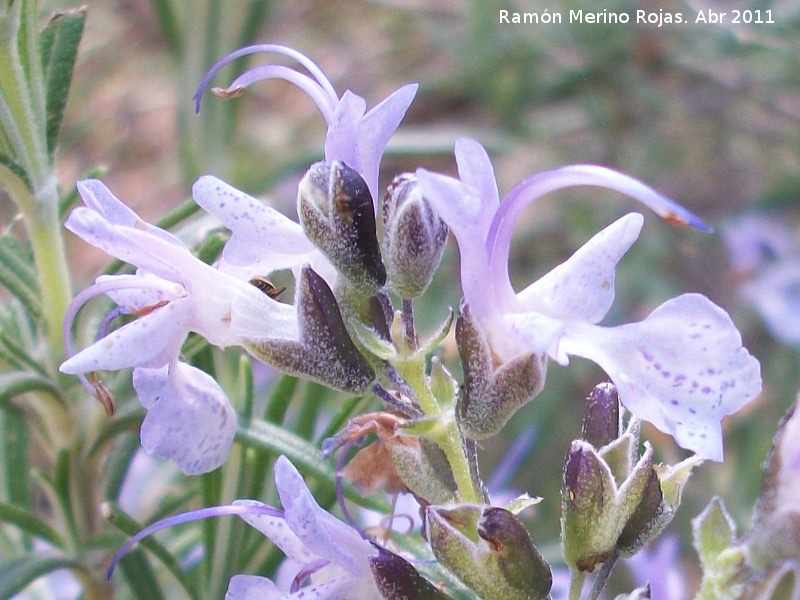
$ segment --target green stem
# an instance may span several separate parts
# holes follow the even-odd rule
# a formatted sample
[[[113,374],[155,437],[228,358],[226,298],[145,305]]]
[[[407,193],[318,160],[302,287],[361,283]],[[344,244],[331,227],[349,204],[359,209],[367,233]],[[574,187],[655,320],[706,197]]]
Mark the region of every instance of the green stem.
[[[580,600],[581,594],[583,589],[586,576],[585,572],[572,570],[571,573],[571,577],[568,600]]]
[[[469,503],[480,503],[482,496],[476,488],[475,483],[472,478],[468,459],[464,449],[463,441],[457,426],[452,407],[444,412],[431,392],[425,372],[425,361],[424,356],[416,354],[405,360],[398,361],[395,367],[408,384],[416,393],[420,407],[426,416],[438,416],[439,423],[429,435],[440,446],[448,461],[462,502]]]
[[[56,366],[64,356],[64,341],[62,337],[62,325],[65,312],[72,295],[61,225],[57,217],[57,193],[54,186],[46,192],[54,198],[43,198],[37,203],[39,210],[25,215],[36,267],[41,297],[46,336],[50,349],[49,355]]]

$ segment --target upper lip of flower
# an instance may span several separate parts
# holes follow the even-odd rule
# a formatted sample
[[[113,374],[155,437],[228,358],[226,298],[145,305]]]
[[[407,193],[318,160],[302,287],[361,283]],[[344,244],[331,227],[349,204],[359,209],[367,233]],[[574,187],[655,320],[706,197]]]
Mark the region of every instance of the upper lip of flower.
[[[638,237],[642,215],[627,215],[596,235],[569,259],[519,293],[512,288],[508,270],[509,249],[514,225],[524,208],[547,192],[577,185],[603,186],[633,197],[670,222],[710,229],[692,213],[632,178],[603,167],[587,165],[568,166],[534,175],[517,184],[500,203],[491,162],[484,149],[476,142],[465,138],[455,143],[460,180],[419,169],[417,175],[425,195],[456,236],[461,256],[462,291],[474,317],[481,322],[497,356],[507,361],[524,352],[545,353],[564,365],[572,353],[598,362],[616,383],[623,403],[638,417],[652,422],[661,429],[674,434],[679,444],[706,458],[722,460],[720,418],[740,408],[759,393],[761,387],[759,363],[741,346],[741,337],[726,313],[700,294],[687,294],[666,302],[642,322],[610,328],[595,326],[606,314],[614,298],[613,280],[616,263]]]
[[[211,68],[201,82],[194,96],[195,105],[198,112],[203,93],[216,73],[224,66],[237,58],[256,53],[270,53],[283,55],[296,61],[310,73],[310,77],[284,65],[268,64],[252,68],[235,79],[224,93],[235,93],[259,81],[272,78],[284,79],[296,85],[308,94],[318,107],[328,126],[325,144],[325,160],[329,162],[336,160],[344,162],[360,173],[366,182],[373,199],[377,199],[378,189],[378,170],[380,161],[388,141],[398,126],[417,91],[418,84],[406,84],[367,112],[365,100],[348,90],[340,98],[330,82],[316,64],[303,54],[285,46],[273,44],[260,44],[242,48],[225,56]]]
[[[150,525],[128,540],[113,558],[107,574],[109,580],[119,560],[140,540],[160,530],[179,524],[222,515],[237,515],[272,541],[290,558],[298,562],[304,569],[312,565],[333,571],[332,576],[343,577],[351,581],[371,577],[370,559],[378,555],[378,549],[351,527],[324,510],[315,500],[299,472],[285,456],[280,456],[275,463],[275,485],[284,508],[280,510],[254,500],[236,500],[232,504],[201,509],[169,517]]]

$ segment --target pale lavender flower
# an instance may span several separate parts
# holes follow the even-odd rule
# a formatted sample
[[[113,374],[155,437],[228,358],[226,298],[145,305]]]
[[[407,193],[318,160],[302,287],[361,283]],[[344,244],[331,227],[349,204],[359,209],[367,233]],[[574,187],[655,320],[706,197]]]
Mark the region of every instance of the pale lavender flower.
[[[232,234],[224,247],[217,268],[221,271],[242,280],[249,280],[255,276],[267,276],[272,272],[291,268],[297,281],[300,267],[308,264],[334,288],[338,276],[337,272],[323,254],[303,233],[301,225],[257,199],[250,196],[214,176],[207,175],[199,178],[191,188],[194,201],[219,220]]]
[[[426,197],[456,237],[461,255],[461,283],[465,301],[481,326],[494,354],[504,362],[528,352],[547,356],[566,366],[570,354],[585,357],[599,364],[616,384],[622,403],[636,416],[673,435],[680,445],[707,459],[722,460],[721,418],[738,410],[761,391],[760,364],[742,346],[741,337],[726,312],[700,294],[686,294],[663,303],[641,322],[614,327],[597,326],[613,304],[615,265],[638,237],[644,218],[636,213],[628,214],[597,234],[567,260],[517,294],[511,285],[508,269],[509,248],[514,225],[524,209],[537,198],[558,189],[580,185],[598,186],[616,190],[641,202],[667,220],[706,229],[705,225],[688,211],[634,179],[603,167],[586,165],[569,166],[537,174],[522,181],[500,201],[491,161],[482,146],[473,140],[461,139],[455,145],[460,180],[419,169],[417,175]]]
[[[202,80],[194,97],[198,112],[203,93],[214,75],[224,66],[239,57],[257,53],[269,53],[283,55],[297,62],[308,71],[307,75],[284,65],[274,64],[261,65],[248,70],[233,81],[227,89],[219,93],[226,95],[236,95],[253,83],[274,78],[287,80],[305,91],[321,111],[328,127],[325,143],[325,162],[342,161],[358,172],[365,180],[374,201],[378,198],[378,184],[379,164],[388,141],[398,126],[416,93],[417,84],[404,85],[367,112],[365,99],[347,90],[340,98],[330,82],[316,64],[300,52],[284,46],[272,44],[262,44],[242,48],[229,54],[214,65]]]
[[[783,221],[764,215],[745,215],[725,226],[723,233],[731,263],[740,286],[739,291],[745,301],[753,307],[763,320],[771,335],[787,345],[800,346],[800,242]]]
[[[113,558],[108,574],[109,579],[117,563],[138,541],[158,531],[182,523],[223,515],[237,515],[274,543],[297,567],[297,572],[287,589],[281,589],[269,578],[251,575],[235,575],[230,581],[225,600],[313,598],[335,600],[345,597],[368,600],[385,598],[378,583],[381,579],[375,569],[376,563],[387,558],[388,553],[364,538],[355,530],[320,507],[297,470],[286,457],[280,456],[275,465],[275,485],[284,510],[278,509],[253,500],[237,500],[231,505],[202,509],[164,519],[144,529],[126,543]],[[418,589],[433,589],[418,574],[401,567],[398,571],[398,577],[408,579],[409,574],[417,578]],[[410,566],[395,555],[391,555],[395,561],[400,561],[410,570]],[[413,582],[405,581],[400,585],[408,585]]]
[[[67,359],[59,369],[66,374],[82,374],[105,370],[134,369],[133,383],[142,404],[148,411],[141,430],[142,445],[149,452],[173,459],[186,474],[197,474],[218,468],[226,458],[236,430],[236,414],[218,383],[207,374],[179,360],[180,349],[189,332],[196,332],[218,347],[239,345],[246,339],[280,338],[297,339],[299,334],[295,307],[275,301],[247,282],[207,265],[198,259],[172,234],[144,222],[97,180],[84,180],[77,185],[86,206],[73,210],[65,226],[89,244],[139,268],[136,275],[103,276],[74,299],[65,318],[64,337],[69,341],[72,322],[81,306],[95,296],[106,294],[119,305],[115,314],[133,314],[139,318],[103,336],[93,344]]]
[[[686,569],[680,564],[680,549],[678,537],[672,535],[666,535],[656,543],[642,550],[625,561],[634,583],[635,587],[643,587],[649,583],[651,592],[651,598],[658,600],[684,600],[690,596],[687,587]]]

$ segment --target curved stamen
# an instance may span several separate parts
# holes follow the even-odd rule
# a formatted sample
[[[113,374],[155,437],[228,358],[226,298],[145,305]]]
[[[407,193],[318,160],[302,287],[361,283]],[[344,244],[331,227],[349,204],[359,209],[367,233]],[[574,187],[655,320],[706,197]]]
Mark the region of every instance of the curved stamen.
[[[79,311],[88,301],[100,295],[123,289],[148,289],[163,292],[174,295],[175,285],[170,282],[172,287],[162,284],[161,280],[146,279],[136,275],[124,275],[96,283],[83,290],[75,296],[66,309],[62,329],[62,335],[64,342],[66,357],[68,359],[75,355],[71,337],[72,326]],[[82,374],[78,374],[80,381],[93,397],[97,397],[96,387]]]
[[[537,199],[553,191],[576,186],[598,186],[622,193],[645,205],[662,218],[672,223],[691,226],[703,231],[712,231],[705,223],[688,210],[639,181],[631,177],[607,168],[593,165],[573,165],[539,173],[524,180],[515,186],[505,197],[498,208],[491,225],[486,243],[494,285],[498,294],[513,296],[508,270],[510,243],[514,227],[523,210]]]
[[[414,531],[416,523],[413,516],[406,513],[395,513],[394,511],[396,500],[393,503],[393,510],[392,514],[385,516],[381,521],[381,526],[387,530],[387,536],[392,531],[396,531],[402,535],[409,535]],[[395,522],[399,519],[403,519],[407,520],[408,526],[405,531],[399,531],[394,528]]]
[[[336,488],[337,502],[344,518],[347,523],[360,534],[362,538],[369,540],[370,539],[367,535],[357,524],[350,513],[346,505],[343,490],[343,478],[341,474],[344,469],[344,463],[351,447],[355,442],[351,441],[344,444],[337,459],[336,472],[336,481],[335,479]]]
[[[338,96],[330,82],[321,70],[313,61],[303,54],[286,46],[271,44],[259,44],[242,48],[229,54],[213,65],[201,81],[193,98],[195,102],[196,112],[199,113],[202,96],[210,81],[221,68],[239,57],[262,52],[280,54],[291,58],[308,70],[319,85],[322,91],[328,98],[331,112],[335,107],[338,100]]]
[[[288,67],[277,65],[264,65],[248,70],[235,79],[227,89],[226,93],[242,90],[255,83],[269,79],[283,79],[295,85],[307,93],[320,110],[327,124],[331,122],[338,99],[333,103],[319,84],[307,76]]]
[[[249,514],[270,516],[283,518],[285,512],[267,505],[257,506],[239,504],[237,505],[225,505],[200,509],[183,513],[162,519],[144,528],[128,540],[115,554],[107,572],[107,578],[109,582],[118,563],[125,554],[137,543],[143,539],[161,530],[177,525],[213,517],[232,515],[240,516]]]
[[[98,341],[108,334],[108,330],[114,320],[123,315],[131,313],[126,307],[120,306],[116,306],[109,311],[103,318],[99,326],[95,341]]]
[[[297,593],[300,589],[300,587],[304,580],[326,566],[330,564],[330,561],[326,559],[318,559],[307,565],[297,573],[290,587],[290,593]]]

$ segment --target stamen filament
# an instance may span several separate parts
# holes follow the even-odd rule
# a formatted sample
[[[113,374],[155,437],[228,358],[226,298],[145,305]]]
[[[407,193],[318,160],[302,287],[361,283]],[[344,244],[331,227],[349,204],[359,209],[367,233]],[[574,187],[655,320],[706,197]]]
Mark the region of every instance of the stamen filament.
[[[259,44],[242,48],[229,54],[212,66],[200,83],[194,97],[196,111],[199,115],[202,96],[210,81],[220,69],[234,60],[243,56],[264,52],[280,54],[293,59],[310,72],[325,97],[327,96],[330,113],[333,111],[338,101],[338,97],[331,83],[315,63],[302,53],[284,46],[272,44]]]
[[[266,505],[258,506],[240,504],[236,505],[224,505],[199,509],[164,518],[144,528],[126,542],[115,554],[108,569],[106,581],[110,582],[114,569],[123,556],[137,543],[143,539],[159,531],[173,526],[214,517],[230,515],[240,516],[249,514],[273,516],[274,517],[284,517],[284,511]]]

